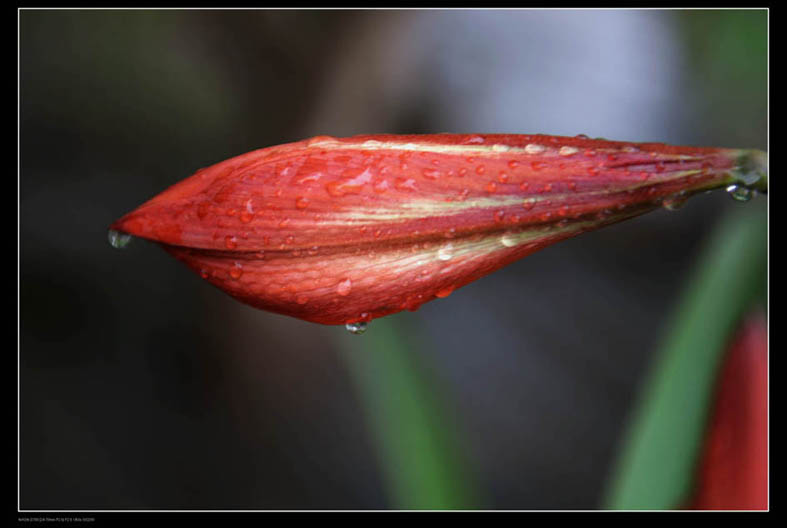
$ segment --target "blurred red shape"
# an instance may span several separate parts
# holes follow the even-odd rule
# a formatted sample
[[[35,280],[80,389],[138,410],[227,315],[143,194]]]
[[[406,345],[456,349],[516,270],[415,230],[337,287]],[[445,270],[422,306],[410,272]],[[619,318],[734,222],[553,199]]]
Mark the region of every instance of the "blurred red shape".
[[[767,322],[762,314],[747,318],[733,341],[720,374],[713,412],[699,467],[696,493],[687,509],[718,510],[764,510],[768,508],[768,344]]]

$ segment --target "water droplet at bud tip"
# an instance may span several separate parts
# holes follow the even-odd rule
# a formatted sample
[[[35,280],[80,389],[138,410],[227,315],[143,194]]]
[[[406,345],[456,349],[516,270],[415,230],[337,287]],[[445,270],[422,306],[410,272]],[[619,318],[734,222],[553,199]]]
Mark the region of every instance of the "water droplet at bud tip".
[[[755,191],[745,186],[734,184],[727,186],[726,190],[730,197],[739,202],[747,202],[754,196]]]
[[[111,246],[117,249],[125,249],[130,243],[133,237],[130,235],[114,230],[110,229],[108,232],[108,240]]]

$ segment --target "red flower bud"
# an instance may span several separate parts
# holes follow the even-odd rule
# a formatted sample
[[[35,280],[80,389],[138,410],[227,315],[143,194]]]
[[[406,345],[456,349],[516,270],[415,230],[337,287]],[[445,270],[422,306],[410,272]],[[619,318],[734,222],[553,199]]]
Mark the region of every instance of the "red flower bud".
[[[114,223],[110,229],[155,241],[210,282],[241,301],[259,308],[325,324],[362,322],[406,309],[412,310],[437,297],[446,297],[454,290],[554,242],[664,206],[671,207],[697,192],[730,184],[742,198],[753,184],[763,189],[764,152],[756,151],[668,146],[540,135],[465,135],[439,134],[416,136],[379,135],[344,138],[321,137],[255,151],[215,164],[176,184]]]

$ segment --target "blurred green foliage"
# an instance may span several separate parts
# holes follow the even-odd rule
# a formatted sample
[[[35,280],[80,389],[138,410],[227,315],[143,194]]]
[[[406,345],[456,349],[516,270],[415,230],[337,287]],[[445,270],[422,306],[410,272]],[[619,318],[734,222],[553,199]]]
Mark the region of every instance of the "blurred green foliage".
[[[412,328],[407,328],[401,317],[391,316],[371,322],[369,331],[361,337],[347,335],[342,349],[352,378],[357,386],[365,411],[367,423],[376,444],[385,482],[395,509],[470,509],[480,507],[480,500],[473,480],[468,473],[468,463],[459,446],[457,432],[443,406],[440,389],[426,371],[422,354],[417,344],[425,342],[415,337]]]
[[[612,482],[606,506],[613,509],[677,509],[689,497],[720,361],[737,324],[755,304],[762,303],[767,281],[767,222],[762,210],[751,209],[730,214],[717,231],[706,251],[673,318],[672,325],[644,391]]]
[[[766,148],[767,136],[768,29],[768,12],[764,9],[750,10],[729,9],[725,10],[678,10],[674,12],[679,24],[680,34],[684,40],[684,50],[689,63],[686,68],[696,86],[692,93],[699,94],[693,102],[697,115],[713,120],[709,127],[707,123],[697,125],[698,129],[713,130],[714,137],[708,139],[709,143],[724,146]],[[753,138],[757,138],[756,144],[749,144]]]

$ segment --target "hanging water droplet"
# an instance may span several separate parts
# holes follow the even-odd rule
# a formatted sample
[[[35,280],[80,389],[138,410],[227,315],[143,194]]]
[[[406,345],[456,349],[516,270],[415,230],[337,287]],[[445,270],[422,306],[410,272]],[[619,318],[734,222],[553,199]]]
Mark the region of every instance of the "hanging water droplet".
[[[752,198],[754,194],[753,190],[747,187],[742,185],[732,184],[726,188],[727,193],[735,200],[741,202],[748,202]]]
[[[121,249],[125,249],[131,241],[133,237],[130,235],[114,230],[108,230],[108,238],[109,242],[114,248]]]
[[[352,323],[347,323],[345,326],[346,330],[355,335],[360,335],[364,333],[368,327],[368,323],[364,322],[356,322]]]

